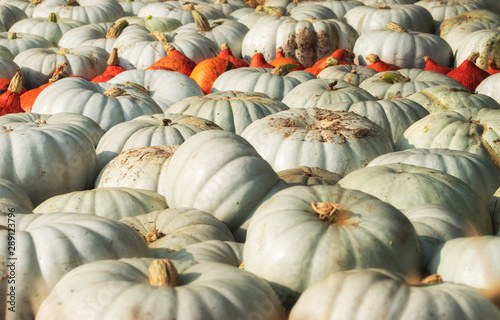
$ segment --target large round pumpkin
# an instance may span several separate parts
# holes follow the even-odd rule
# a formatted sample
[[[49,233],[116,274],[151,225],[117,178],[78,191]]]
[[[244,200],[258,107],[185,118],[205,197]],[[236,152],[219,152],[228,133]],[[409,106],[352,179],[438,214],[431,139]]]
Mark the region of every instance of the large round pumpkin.
[[[365,193],[336,186],[293,186],[285,189],[277,193],[258,209],[250,222],[244,249],[244,259],[245,269],[269,281],[281,294],[285,301],[292,300],[309,287],[332,273],[344,270],[378,267],[406,274],[420,270],[421,264],[420,248],[415,231],[409,220],[398,210],[387,203]]]

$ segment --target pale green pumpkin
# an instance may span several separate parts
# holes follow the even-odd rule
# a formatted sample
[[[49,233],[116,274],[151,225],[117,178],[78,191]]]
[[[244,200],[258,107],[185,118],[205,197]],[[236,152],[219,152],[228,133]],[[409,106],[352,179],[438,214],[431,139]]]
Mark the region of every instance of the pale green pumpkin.
[[[421,204],[438,204],[449,207],[467,219],[480,235],[492,234],[492,219],[486,208],[486,204],[470,186],[458,178],[439,170],[407,164],[397,163],[390,163],[372,166],[356,170],[345,176],[337,183],[344,188],[356,189],[372,195],[392,205],[401,210],[405,210]]]
[[[241,136],[251,143],[262,156],[277,171],[294,168],[300,166],[319,167],[337,174],[343,175],[367,165],[371,160],[380,155],[392,151],[393,147],[386,131],[368,119],[351,112],[337,111],[315,108],[295,108],[276,113],[255,121],[245,129]]]
[[[30,213],[33,211],[34,207],[32,202],[28,195],[24,192],[22,188],[8,180],[2,179],[0,177],[0,215],[5,216],[14,214]]]
[[[269,281],[286,302],[291,302],[310,286],[335,272],[353,269],[382,268],[405,274],[419,270],[421,266],[421,254],[416,233],[410,222],[401,212],[391,205],[365,193],[336,186],[293,186],[285,189],[275,194],[258,209],[250,222],[244,249],[244,261],[245,269]]]
[[[234,237],[226,225],[212,215],[196,209],[190,208],[180,208],[180,207],[154,211],[148,213],[120,219],[120,221],[138,232],[147,242],[152,257],[165,258],[170,254],[193,244],[211,240],[230,241],[234,241]]]
[[[13,261],[7,259],[9,251],[8,235],[13,233],[7,229],[8,223],[15,224],[15,295],[16,299],[15,312],[6,312],[7,288],[14,283],[8,284],[8,277],[1,277],[0,282],[0,296],[2,300],[0,311],[8,319],[34,319],[40,305],[56,284],[67,272],[81,265],[100,260],[113,260],[122,258],[143,257],[148,256],[149,252],[145,242],[135,231],[121,223],[97,216],[73,213],[52,213],[48,214],[16,214],[15,217],[0,216],[0,274],[7,274],[11,271],[7,265]]]
[[[164,209],[168,207],[164,197],[157,193],[152,191],[140,189],[124,188],[101,188],[64,194],[50,198],[37,206],[34,210],[35,213],[68,212],[75,212],[105,217],[114,220],[118,220],[122,218],[144,214],[154,211]]]
[[[270,189],[278,182],[279,178],[272,168],[245,139],[236,134],[225,131],[209,130],[197,134],[190,138],[179,147],[171,159],[163,181],[166,199],[170,207],[191,207],[210,213],[228,225],[229,229],[233,231],[240,227]]]
[[[62,320],[70,317],[74,320],[87,320],[90,314],[101,320],[119,319],[124,320],[144,319],[152,315],[163,320],[223,320],[246,319],[250,317],[266,320],[286,320],[283,308],[271,287],[263,280],[250,273],[232,266],[219,263],[198,263],[194,261],[164,260],[151,267],[153,259],[124,259],[117,261],[104,261],[84,266],[75,270],[62,279],[43,303],[36,317],[41,320]],[[155,280],[163,278],[167,281],[162,282]],[[102,297],[96,302],[96,297]]]
[[[491,198],[500,186],[500,173],[492,162],[478,155],[469,152],[442,148],[419,148],[415,149],[408,149],[382,155],[376,158],[369,163],[367,167],[392,163],[401,163],[419,166],[439,170],[456,177],[460,179],[472,188],[485,203],[489,202]]]
[[[246,127],[256,120],[277,112],[288,109],[287,105],[277,99],[269,98],[265,93],[251,92],[227,91],[216,92],[202,96],[197,96],[185,98],[177,102],[168,108],[167,112],[172,113],[177,113],[199,117],[212,121],[225,130],[239,134],[241,134]]]
[[[479,292],[467,286],[454,283],[436,281],[439,277],[424,279],[424,284],[412,280],[400,274],[380,269],[369,269],[367,270],[354,270],[335,273],[330,275],[324,280],[306,290],[292,310],[289,319],[294,320],[336,320],[345,319],[360,320],[364,319],[449,320],[461,319],[466,320],[484,319],[492,320],[500,318],[500,312],[495,305]]]

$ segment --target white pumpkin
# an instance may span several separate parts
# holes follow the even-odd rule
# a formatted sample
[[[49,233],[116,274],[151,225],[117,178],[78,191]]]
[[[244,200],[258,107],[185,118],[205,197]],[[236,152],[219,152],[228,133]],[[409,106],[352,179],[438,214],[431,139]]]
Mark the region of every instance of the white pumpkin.
[[[258,209],[251,221],[249,226],[243,254],[245,269],[269,281],[278,292],[282,292],[286,302],[298,297],[307,288],[331,274],[342,270],[373,268],[382,268],[406,274],[420,270],[421,264],[420,248],[415,230],[408,219],[398,210],[387,203],[365,193],[336,186],[296,186],[287,188],[277,193]]]
[[[249,143],[239,135],[225,131],[215,130],[208,130],[197,134],[190,138],[180,146],[174,154],[168,166],[164,182],[165,197],[170,207],[191,207],[210,213],[228,225],[229,229],[233,231],[242,225],[247,217],[271,188],[278,182],[279,178],[267,161],[265,161]]]
[[[92,119],[105,130],[107,130],[119,123],[130,120],[142,115],[161,113],[162,110],[149,95],[140,91],[134,87],[121,86],[108,83],[93,83],[81,78],[69,77],[58,81],[44,89],[39,95],[35,101],[32,108],[32,112],[47,114],[53,114],[61,112],[72,112],[84,115]]]
[[[194,80],[179,72],[160,70],[128,70],[117,75],[108,81],[108,83],[115,84],[127,84],[128,82],[138,84],[145,88],[149,93],[149,94],[161,108],[165,112],[173,104],[185,98],[193,96],[202,96],[203,92],[199,86]],[[168,86],[164,85],[168,82]]]
[[[120,222],[126,224],[137,232],[146,240],[152,257],[161,258],[166,258],[171,254],[193,244],[211,240],[228,241],[234,241],[234,237],[226,225],[212,215],[208,213],[192,208],[178,208],[180,207],[154,211],[148,213],[120,219]]]
[[[0,216],[0,246],[0,274],[9,274],[11,270],[8,265],[13,260],[7,260],[8,254],[14,251],[8,241],[8,223],[14,220],[16,242],[15,249],[15,313],[6,312],[8,289],[13,283],[8,284],[8,277],[1,277],[0,282],[1,287],[0,296],[3,301],[0,305],[0,313],[7,315],[6,319],[34,319],[40,305],[60,279],[71,270],[81,265],[100,260],[110,260],[123,258],[144,257],[149,254],[146,243],[135,231],[121,223],[90,215],[71,213],[53,213],[49,214],[19,214],[14,217]]]
[[[263,280],[250,273],[232,266],[219,263],[199,263],[191,261],[168,260],[152,266],[153,258],[144,259],[124,259],[117,261],[104,261],[86,265],[74,270],[61,280],[41,306],[37,316],[39,320],[61,320],[71,318],[75,320],[86,320],[91,316],[101,320],[110,320],[114,319],[129,320],[145,319],[153,315],[159,319],[166,320],[224,320],[245,319],[250,317],[266,320],[286,320],[283,308],[271,287]],[[169,285],[154,280],[159,278],[167,278]],[[177,274],[178,281],[172,281],[168,275]],[[169,265],[168,269],[157,265]]]
[[[121,188],[102,188],[68,193],[52,197],[39,204],[34,210],[35,213],[41,213],[46,214],[54,212],[75,212],[79,213],[99,216],[114,220],[118,220],[124,218],[148,213],[153,211],[160,210],[167,208],[167,204],[164,197],[155,192],[148,190],[129,188],[123,187]]]
[[[393,147],[386,131],[368,119],[351,112],[336,111],[314,108],[294,108],[273,114],[255,121],[244,130],[241,136],[251,143],[265,160],[269,162],[276,171],[294,168],[300,166],[319,167],[335,173],[343,175],[367,165],[371,160],[380,155],[392,151]]]
[[[91,188],[97,174],[96,152],[92,142],[80,127],[73,126],[69,123],[58,125],[30,125],[14,128],[6,129],[0,132],[0,153],[4,155],[0,160],[0,177],[11,181],[20,186],[29,196],[35,205],[53,196],[68,192]]]
[[[209,240],[189,245],[175,252],[170,253],[166,258],[171,259],[180,260],[184,261],[195,260],[199,262],[212,262],[223,263],[237,267],[239,267],[243,261],[243,252],[244,244],[239,242],[214,240]]]
[[[354,270],[335,273],[305,291],[290,313],[289,320],[305,320],[328,319],[332,320],[349,319],[359,320],[363,319],[450,320],[461,319],[465,320],[486,319],[492,320],[500,317],[500,313],[497,307],[481,293],[467,286],[448,282],[434,282],[439,276],[433,277],[423,283],[411,280],[403,275],[380,269],[369,269],[365,270]]]
[[[421,204],[437,204],[449,207],[465,218],[482,235],[493,234],[492,219],[484,202],[470,186],[458,178],[439,170],[402,163],[389,163],[362,168],[352,172],[341,179],[337,184],[345,188],[359,190],[377,197],[401,210],[405,210]]]
[[[189,97],[177,102],[168,108],[167,112],[172,113],[179,113],[203,118],[212,121],[225,130],[239,134],[243,132],[246,127],[256,120],[289,108],[286,104],[276,99],[272,99],[263,93],[253,92],[227,91],[221,92],[216,92],[203,96],[199,96]]]
[[[24,192],[22,188],[8,180],[0,178],[0,215],[3,216],[13,215],[26,213],[30,213],[33,211],[34,207],[32,202],[28,195]]]
[[[490,76],[489,76],[480,83],[476,88],[476,93],[486,95],[492,98],[498,103],[500,103],[500,90],[497,90],[497,83],[500,79],[500,75],[498,74],[494,74]]]
[[[40,36],[27,33],[22,33],[18,34],[13,32],[0,32],[0,44],[8,49],[15,58],[18,54],[30,49],[37,48],[47,48],[51,47],[50,42],[46,39]]]
[[[112,22],[124,16],[123,8],[114,0],[70,0],[66,1],[54,0],[45,0],[33,10],[32,17],[47,17],[49,13],[54,12],[61,18],[65,18],[79,20],[87,24],[103,22]]]
[[[54,47],[46,48],[29,49],[18,54],[14,60],[20,67],[25,77],[25,87],[28,89],[36,88],[48,82],[55,70],[56,66],[62,63],[67,63],[65,70],[70,75],[78,75],[89,81],[97,75],[102,74],[107,67],[107,61],[109,57],[109,53],[101,48],[90,46],[84,46],[70,49],[59,49]]]

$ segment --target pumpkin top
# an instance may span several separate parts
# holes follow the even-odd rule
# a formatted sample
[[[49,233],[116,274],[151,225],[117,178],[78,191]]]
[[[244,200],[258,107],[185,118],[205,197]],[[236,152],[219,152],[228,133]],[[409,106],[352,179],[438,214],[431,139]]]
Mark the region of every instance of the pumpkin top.
[[[285,64],[275,67],[271,72],[271,74],[275,75],[284,76],[290,72],[290,71],[294,69],[299,65],[293,64]]]
[[[167,259],[154,259],[149,268],[149,281],[151,285],[156,286],[164,286],[174,287],[179,285],[179,275],[177,270],[171,260]]]
[[[385,29],[389,31],[392,31],[404,33],[408,33],[408,30],[404,27],[396,23],[392,22],[388,22],[385,26]]]
[[[107,39],[116,38],[122,33],[123,29],[127,27],[129,24],[127,20],[122,20],[118,22],[117,22],[110,28],[106,34],[105,38]]]
[[[20,94],[22,90],[22,75],[21,70],[22,69],[18,68],[16,73],[11,80],[11,81],[8,87],[8,91]]]
[[[196,10],[192,10],[191,12],[194,19],[196,25],[199,31],[209,31],[212,29],[208,20],[205,15],[202,14]]]

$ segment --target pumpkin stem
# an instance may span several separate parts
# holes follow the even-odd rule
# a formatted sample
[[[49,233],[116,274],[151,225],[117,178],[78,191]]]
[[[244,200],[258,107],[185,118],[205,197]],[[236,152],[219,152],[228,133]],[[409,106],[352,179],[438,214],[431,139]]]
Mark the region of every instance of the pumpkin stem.
[[[194,10],[195,8],[194,4],[193,3],[189,3],[189,2],[185,4],[184,3],[183,10],[190,11]]]
[[[52,22],[57,23],[57,17],[56,13],[52,12],[49,14],[48,21],[48,22]]]
[[[373,64],[379,62],[380,60],[379,56],[376,54],[370,54],[365,58],[371,63],[369,64]]]
[[[338,82],[339,81],[335,80],[329,83],[328,84],[328,90],[331,91],[337,90],[338,89],[334,87],[336,86]]]
[[[478,52],[474,52],[470,54],[467,58],[468,61],[475,64],[480,55],[480,53]]]
[[[440,275],[436,274],[431,274],[433,275],[430,275],[421,280],[420,283],[423,285],[435,284],[442,283],[442,279]]]
[[[160,44],[162,44],[167,55],[171,52],[171,51],[176,50],[175,46],[174,46],[171,44],[167,42],[163,42]]]
[[[7,89],[9,91],[15,93],[20,94],[22,90],[22,75],[21,70],[22,69],[18,68],[15,75],[12,78]]]
[[[350,73],[355,74],[357,74],[357,71],[354,69],[353,68],[350,72]]]
[[[285,16],[285,13],[280,9],[276,7],[270,6],[264,8],[265,13],[271,16],[277,16],[282,17],[280,16]]]
[[[116,48],[112,48],[112,51],[108,59],[107,64],[107,65],[112,66],[118,66],[120,62],[118,55],[118,48],[114,47]]]
[[[174,287],[180,284],[178,272],[171,260],[167,259],[154,259],[149,268],[149,281],[150,285],[157,286],[164,286]]]
[[[163,119],[162,120],[163,126],[170,126],[172,124],[172,120],[170,119],[165,118]]]
[[[68,0],[65,5],[66,6],[80,6],[80,5],[77,0]]]
[[[210,23],[209,22],[205,15],[202,14],[196,10],[191,10],[192,15],[194,19],[196,25],[199,31],[210,31],[211,29]]]
[[[128,94],[125,90],[117,87],[114,87],[107,89],[103,94],[106,96],[114,98],[127,94]]]
[[[240,262],[242,263],[238,266],[238,269],[244,270],[244,262]]]
[[[333,57],[328,57],[326,60],[326,67],[332,66],[336,66],[339,65],[340,61],[337,58]]]
[[[394,72],[385,72],[381,77],[381,79],[389,83],[402,83],[409,82],[410,80],[410,78],[404,76],[398,73]]]
[[[315,203],[311,202],[311,206],[314,212],[318,214],[319,218],[324,221],[335,223],[337,222],[337,216],[338,210],[340,205],[329,202],[321,202]]]
[[[145,235],[143,237],[148,244],[152,243],[164,237],[165,235],[165,234],[156,229],[152,229]],[[165,120],[170,120],[168,119],[162,119]]]
[[[63,48],[62,48],[57,52],[57,54],[64,55],[71,53],[69,51],[69,49]]]
[[[46,120],[40,119],[36,119],[34,122],[38,124],[46,124]]]
[[[392,8],[388,5],[381,5],[377,6],[377,9],[385,10],[386,9],[390,9]]]
[[[143,86],[139,84],[130,81],[126,81],[124,84],[125,86],[134,88],[143,93],[147,95],[150,95],[149,91]]]
[[[7,39],[10,40],[14,40],[18,38],[17,35],[17,33],[15,32],[11,32],[10,34],[9,32]]]
[[[117,22],[108,30],[108,31],[106,34],[106,39],[117,38],[122,32],[129,24],[127,20],[122,20]]]
[[[216,4],[228,4],[228,1],[226,0],[217,0],[213,3]]]
[[[388,22],[385,26],[385,29],[389,31],[392,31],[404,33],[408,33],[408,30],[404,27],[396,23],[392,22]]]
[[[296,64],[285,64],[275,67],[271,72],[271,74],[275,75],[284,76],[294,69],[299,65]]]
[[[152,20],[153,16],[152,15],[149,15],[143,19],[147,20]]]
[[[37,5],[43,2],[43,0],[30,0],[31,3],[35,5]]]
[[[163,33],[159,31],[154,31],[152,34],[152,36],[156,38],[160,43],[167,42],[168,42],[168,40],[167,36]]]

